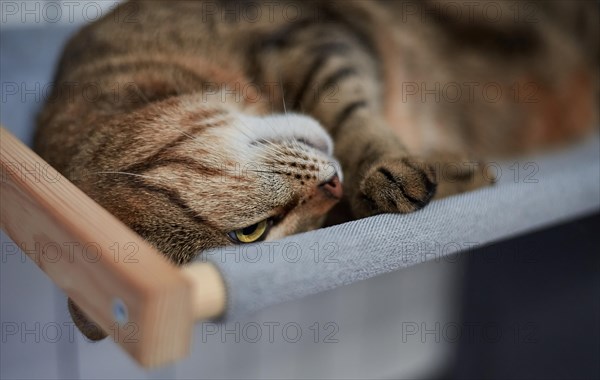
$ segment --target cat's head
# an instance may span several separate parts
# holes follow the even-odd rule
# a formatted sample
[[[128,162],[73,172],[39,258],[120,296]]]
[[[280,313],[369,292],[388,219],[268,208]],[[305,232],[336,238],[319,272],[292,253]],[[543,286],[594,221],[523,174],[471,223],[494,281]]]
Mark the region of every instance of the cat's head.
[[[103,153],[88,159],[87,171],[78,184],[96,200],[177,263],[187,262],[202,250],[219,246],[275,239],[320,227],[326,214],[341,197],[341,173],[338,162],[333,159],[331,138],[314,119],[296,114],[253,116],[221,106],[208,106],[192,96],[183,96],[155,103],[110,122],[120,124],[102,129],[125,135],[98,138],[98,144],[103,141]]]

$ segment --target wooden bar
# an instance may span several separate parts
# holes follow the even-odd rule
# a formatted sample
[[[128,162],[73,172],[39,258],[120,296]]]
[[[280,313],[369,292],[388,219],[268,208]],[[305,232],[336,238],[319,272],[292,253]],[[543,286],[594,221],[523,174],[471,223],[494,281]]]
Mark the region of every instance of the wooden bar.
[[[182,271],[168,262],[165,257],[66,179],[5,129],[0,127],[0,144],[1,192],[0,203],[1,227],[22,250],[92,319],[97,323],[140,364],[146,367],[154,367],[170,363],[187,355],[192,337],[194,320],[198,317],[204,318],[216,316],[223,312],[225,303],[225,289],[217,270],[209,264],[196,264]]]
[[[198,321],[218,318],[226,311],[226,286],[219,271],[210,263],[193,263],[182,268],[182,272],[188,279],[192,285],[192,301],[193,315],[194,319]]]

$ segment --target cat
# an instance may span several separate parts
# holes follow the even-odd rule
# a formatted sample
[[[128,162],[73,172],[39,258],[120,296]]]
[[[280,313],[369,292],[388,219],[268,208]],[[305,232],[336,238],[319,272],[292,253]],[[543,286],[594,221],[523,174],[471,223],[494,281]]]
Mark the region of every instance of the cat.
[[[82,28],[67,44],[57,69],[54,91],[39,115],[34,150],[94,199],[177,264],[189,263],[202,249],[274,239],[320,227],[332,208],[349,211],[353,219],[384,213],[409,213],[420,209],[434,199],[494,184],[494,178],[485,165],[485,159],[521,154],[566,143],[587,135],[597,120],[598,8],[592,3],[526,3],[470,2],[354,1],[333,2],[131,1],[119,6],[103,18]],[[80,330],[91,339],[101,339],[105,333],[91,326],[76,305],[69,301],[69,309]]]

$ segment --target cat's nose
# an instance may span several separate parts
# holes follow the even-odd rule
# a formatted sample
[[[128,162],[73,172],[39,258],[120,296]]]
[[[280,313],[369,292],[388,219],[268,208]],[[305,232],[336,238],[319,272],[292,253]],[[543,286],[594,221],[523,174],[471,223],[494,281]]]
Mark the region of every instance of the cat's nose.
[[[328,195],[336,199],[341,199],[343,194],[342,185],[336,172],[330,179],[325,182],[320,184],[318,187]]]

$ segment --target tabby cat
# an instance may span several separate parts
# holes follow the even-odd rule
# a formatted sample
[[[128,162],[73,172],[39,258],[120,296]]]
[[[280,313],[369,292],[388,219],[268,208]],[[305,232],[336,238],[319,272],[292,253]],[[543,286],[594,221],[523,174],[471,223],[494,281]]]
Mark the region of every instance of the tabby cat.
[[[381,1],[278,1],[274,2],[196,1],[142,1],[122,4],[100,20],[83,28],[67,45],[57,70],[55,90],[39,116],[35,148],[39,154],[90,196],[179,265],[190,261],[198,252],[211,247],[274,239],[319,227],[338,200],[355,218],[390,212],[408,213],[424,207],[431,199],[490,185],[494,179],[481,159],[513,155],[583,137],[597,119],[598,8],[593,2],[495,2]],[[102,338],[103,332],[91,329],[81,312],[70,302],[70,309],[78,326],[92,339]]]

